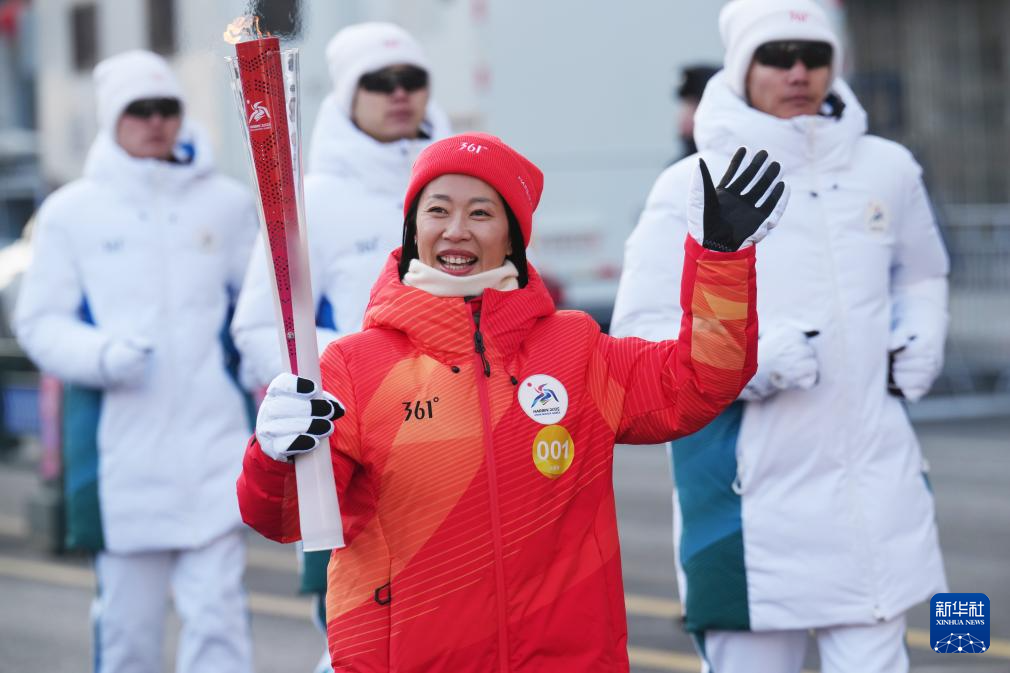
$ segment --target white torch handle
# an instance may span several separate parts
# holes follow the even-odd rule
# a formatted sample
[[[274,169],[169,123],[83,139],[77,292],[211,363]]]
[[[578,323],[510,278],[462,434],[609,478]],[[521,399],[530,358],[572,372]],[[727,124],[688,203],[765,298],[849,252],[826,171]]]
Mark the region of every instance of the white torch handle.
[[[344,546],[342,525],[332,465],[331,453],[328,441],[317,449],[295,459],[301,537],[305,551],[328,550]],[[299,235],[288,239],[289,262],[298,371],[299,376],[310,379],[322,390],[322,383],[316,334],[314,303],[311,288],[304,224],[300,222]]]

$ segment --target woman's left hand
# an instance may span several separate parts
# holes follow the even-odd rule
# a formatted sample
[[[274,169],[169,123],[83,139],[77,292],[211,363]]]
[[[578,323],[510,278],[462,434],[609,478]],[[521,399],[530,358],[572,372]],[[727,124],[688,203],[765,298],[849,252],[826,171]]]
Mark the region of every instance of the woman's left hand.
[[[747,167],[733,180],[747,153],[746,148],[740,147],[734,155],[727,170],[717,186],[713,184],[708,168],[703,159],[699,159],[699,166],[693,177],[688,200],[687,219],[691,235],[707,249],[725,252],[735,251],[757,243],[777,224],[787,204],[789,195],[788,187],[783,181],[773,184],[780,171],[780,165],[774,161],[764,168],[769,153],[761,149]],[[753,182],[751,189],[743,191]]]

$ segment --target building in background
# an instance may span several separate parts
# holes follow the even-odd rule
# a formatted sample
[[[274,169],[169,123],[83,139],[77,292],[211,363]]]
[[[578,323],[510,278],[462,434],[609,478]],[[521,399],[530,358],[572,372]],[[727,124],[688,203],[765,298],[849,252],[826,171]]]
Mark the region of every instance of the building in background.
[[[1000,0],[846,0],[852,47],[851,82],[869,114],[872,132],[908,145],[922,164],[951,255],[951,318],[945,374],[939,385],[947,392],[1010,392],[1010,170],[1007,158],[1010,147],[1010,41],[1006,38],[1010,20],[1010,2]]]
[[[567,305],[586,309],[607,322],[623,257],[623,241],[634,225],[648,189],[674,151],[675,104],[667,95],[685,63],[722,60],[716,19],[723,2],[590,2],[575,0],[175,0],[0,0],[0,16],[32,14],[40,37],[33,54],[16,62],[37,70],[38,147],[45,182],[54,187],[78,176],[95,129],[90,72],[99,59],[130,48],[150,48],[169,57],[190,93],[192,114],[207,124],[223,171],[247,179],[247,160],[223,62],[230,49],[220,37],[227,22],[251,9],[262,17],[264,27],[302,49],[303,131],[307,137],[329,82],[322,54],[327,40],[343,25],[366,20],[398,21],[421,40],[433,63],[433,90],[458,130],[483,130],[503,136],[543,167],[548,178],[532,252],[535,263],[561,283]],[[870,115],[872,132],[908,145],[923,164],[952,255],[952,321],[947,370],[938,387],[949,392],[1010,391],[1010,175],[1004,155],[1010,143],[1010,48],[1004,34],[1010,22],[1010,0],[821,0],[851,41],[847,73]],[[7,22],[0,18],[0,87],[11,87],[11,44]],[[0,94],[0,128],[16,109],[28,109],[31,84],[19,84],[16,105]]]
[[[38,165],[35,95],[35,10],[27,0],[0,0],[0,247],[19,237],[22,229],[43,196],[45,191]]]
[[[458,130],[484,130],[501,136],[543,167],[548,177],[532,253],[536,264],[562,283],[566,304],[590,310],[600,321],[608,322],[621,264],[624,239],[633,227],[649,187],[673,151],[674,104],[667,95],[683,64],[701,59],[718,60],[721,53],[716,21],[720,3],[654,2],[625,4],[560,0],[312,0],[219,0],[49,0],[39,5],[40,22],[51,36],[67,36],[44,43],[40,52],[40,118],[43,164],[47,178],[59,184],[78,176],[95,128],[89,74],[97,60],[130,48],[150,48],[169,57],[182,78],[194,116],[209,125],[221,168],[243,179],[247,177],[246,157],[222,59],[230,50],[220,37],[229,20],[251,9],[262,17],[262,26],[302,50],[303,130],[307,135],[329,83],[323,56],[325,43],[342,26],[367,19],[399,22],[422,42],[433,63],[433,91]]]
[[[8,324],[20,275],[27,266],[30,255],[27,244],[18,238],[46,191],[39,167],[39,157],[35,119],[36,27],[34,7],[26,0],[0,0],[0,458],[16,445],[15,437],[35,430],[38,424],[34,369],[13,339]]]

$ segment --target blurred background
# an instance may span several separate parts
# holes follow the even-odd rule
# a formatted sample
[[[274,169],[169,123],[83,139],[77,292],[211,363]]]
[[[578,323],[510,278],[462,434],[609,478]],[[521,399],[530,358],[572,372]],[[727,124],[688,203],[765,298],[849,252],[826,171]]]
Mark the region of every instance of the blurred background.
[[[32,541],[45,554],[59,553],[59,440],[47,387],[13,341],[8,322],[17,294],[19,276],[30,260],[31,217],[44,196],[79,175],[96,127],[90,69],[103,58],[131,48],[147,48],[169,57],[187,91],[188,113],[208,127],[222,171],[248,181],[247,158],[223,59],[231,49],[221,38],[226,24],[239,14],[259,14],[262,27],[302,50],[303,135],[308,135],[329,82],[322,49],[339,27],[368,19],[398,22],[419,39],[431,58],[433,96],[449,114],[455,130],[485,130],[505,138],[545,170],[547,187],[538,213],[531,255],[558,287],[562,306],[585,309],[607,327],[620,273],[624,240],[633,228],[652,183],[663,168],[683,155],[677,129],[681,103],[676,95],[684,67],[722,61],[716,18],[724,2],[709,0],[256,0],[0,0],[0,469],[0,525],[0,536]],[[951,322],[945,370],[928,398],[909,410],[924,433],[936,428],[943,451],[970,451],[982,426],[990,476],[1002,485],[1010,474],[1003,452],[1010,447],[1007,425],[991,419],[1010,415],[1010,0],[821,0],[848,41],[846,75],[869,114],[871,132],[907,145],[921,163],[951,257]],[[1000,488],[985,497],[986,511],[1010,519],[1010,500]],[[654,507],[659,522],[650,534],[661,545],[667,513]],[[24,669],[4,667],[5,634],[0,630],[0,671]],[[997,553],[983,544],[973,555]],[[1006,571],[992,570],[1006,586]]]

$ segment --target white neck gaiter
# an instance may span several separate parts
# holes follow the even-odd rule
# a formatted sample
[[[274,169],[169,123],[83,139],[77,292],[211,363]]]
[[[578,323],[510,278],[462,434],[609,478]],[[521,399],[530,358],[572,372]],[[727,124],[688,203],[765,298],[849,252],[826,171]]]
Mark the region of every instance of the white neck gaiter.
[[[428,292],[433,295],[443,297],[468,297],[481,295],[485,289],[493,289],[503,291],[518,289],[518,271],[509,259],[500,267],[476,274],[465,276],[455,276],[429,266],[414,258],[410,263],[408,271],[403,278],[403,284]]]

